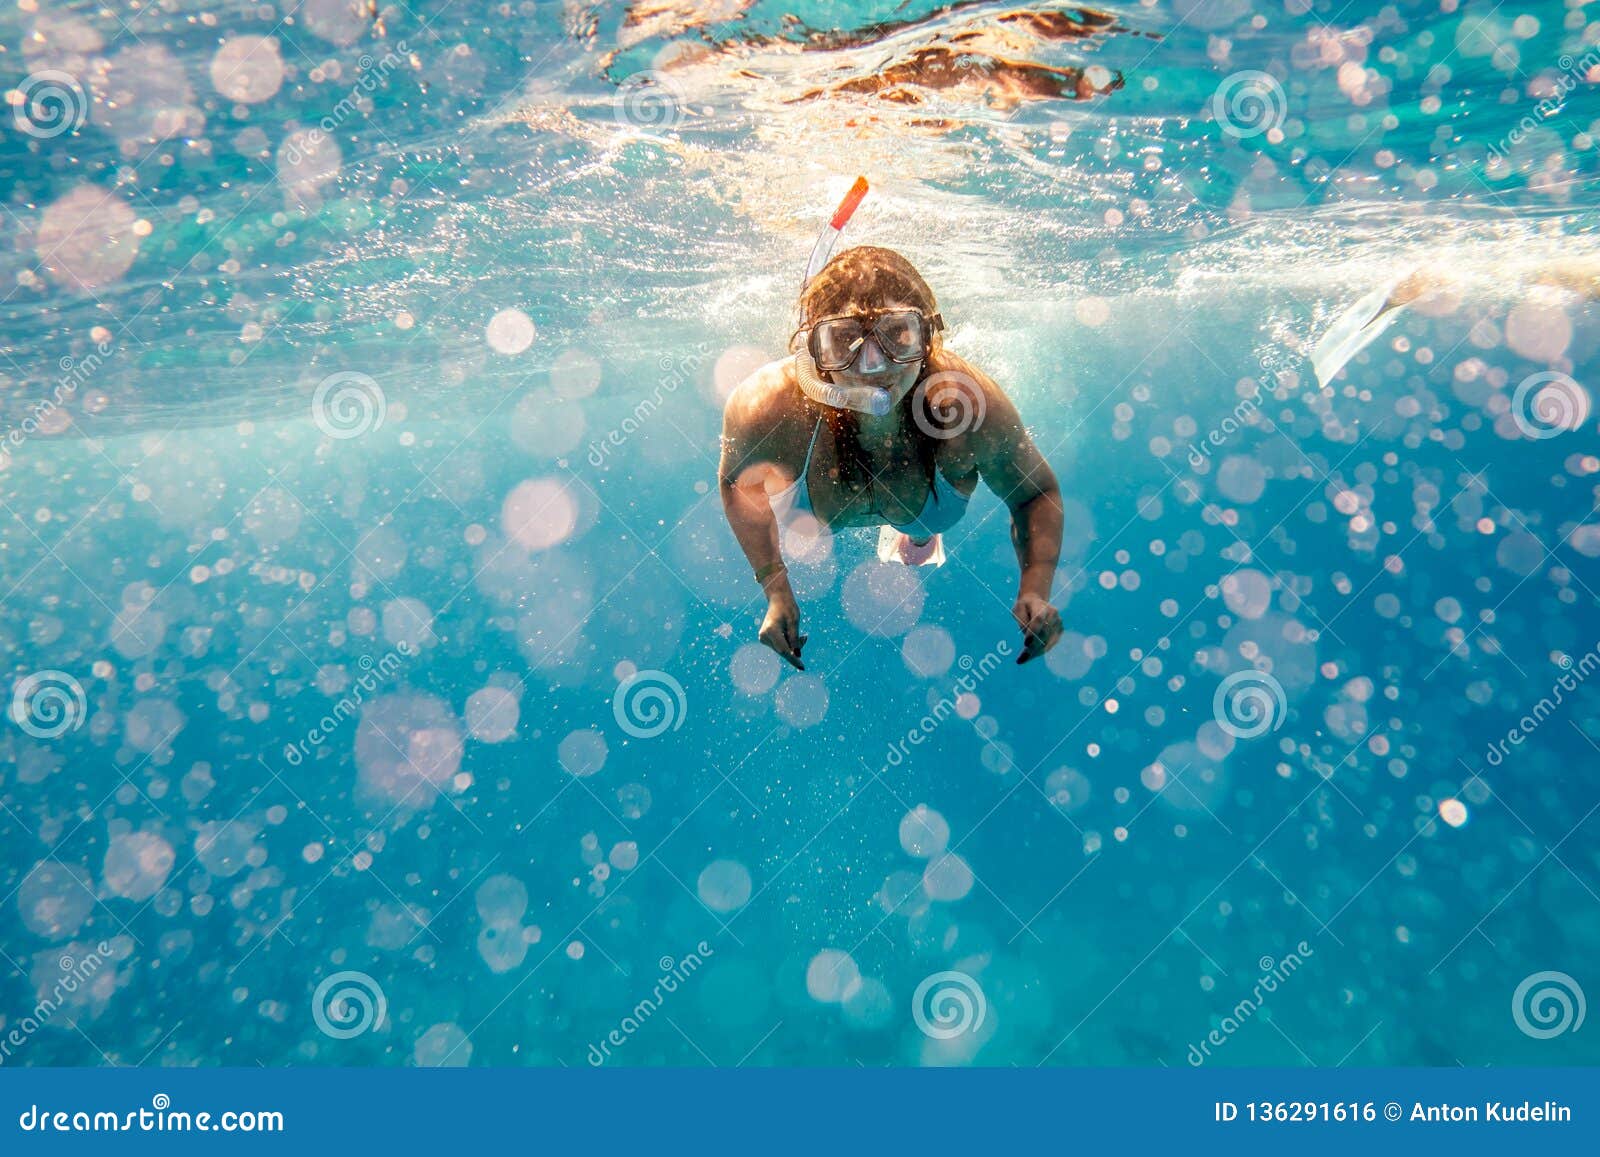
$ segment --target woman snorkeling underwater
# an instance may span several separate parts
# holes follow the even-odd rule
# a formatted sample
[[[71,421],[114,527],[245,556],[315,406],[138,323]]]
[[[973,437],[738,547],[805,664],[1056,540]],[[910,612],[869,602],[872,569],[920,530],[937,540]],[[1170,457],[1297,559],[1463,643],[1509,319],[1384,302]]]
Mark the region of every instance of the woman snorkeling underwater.
[[[1026,431],[1012,402],[988,376],[942,346],[942,322],[932,290],[905,258],[888,249],[860,245],[827,260],[832,244],[866,189],[859,180],[817,243],[801,296],[794,355],[765,365],[740,384],[725,404],[719,484],[726,517],[769,600],[759,639],[803,671],[799,610],[780,551],[779,525],[807,513],[828,529],[881,524],[879,559],[917,565],[944,562],[942,534],[960,519],[980,478],[1008,506],[1021,577],[1012,615],[1025,635],[1019,664],[1043,654],[1058,640],[1063,625],[1049,598],[1061,547],[1063,516],[1057,480]]]

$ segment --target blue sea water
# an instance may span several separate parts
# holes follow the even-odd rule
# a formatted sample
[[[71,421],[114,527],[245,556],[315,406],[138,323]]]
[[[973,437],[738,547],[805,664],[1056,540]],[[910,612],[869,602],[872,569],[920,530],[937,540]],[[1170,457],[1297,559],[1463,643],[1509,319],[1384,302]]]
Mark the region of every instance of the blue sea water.
[[[1160,0],[1071,9],[1022,3],[297,3],[27,3],[0,13],[0,206],[0,636],[7,714],[0,735],[0,1063],[8,1065],[1565,1065],[1600,1061],[1583,994],[1600,992],[1600,626],[1596,566],[1600,21],[1581,3]],[[981,488],[937,571],[880,565],[867,530],[789,540],[808,670],[792,672],[755,640],[764,602],[722,517],[715,482],[722,401],[748,371],[784,353],[802,268],[818,227],[857,174],[873,185],[845,238],[906,253],[937,293],[952,346],[1003,384],[1062,483],[1067,531],[1055,593],[1068,631],[1044,661],[1019,667],[1007,508]],[[1345,309],[1420,268],[1429,292],[1325,385],[1309,356]],[[902,67],[946,47],[962,74]]]

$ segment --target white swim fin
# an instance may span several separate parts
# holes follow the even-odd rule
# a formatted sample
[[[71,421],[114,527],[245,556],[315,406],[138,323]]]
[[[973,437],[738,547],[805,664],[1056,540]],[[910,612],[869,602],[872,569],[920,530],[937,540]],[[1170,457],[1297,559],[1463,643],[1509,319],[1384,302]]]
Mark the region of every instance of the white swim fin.
[[[936,534],[926,542],[916,543],[909,536],[889,525],[883,525],[880,530],[877,553],[880,561],[911,566],[941,566],[947,561],[941,534]]]
[[[1389,328],[1408,303],[1394,303],[1391,296],[1401,282],[1397,280],[1367,294],[1339,316],[1312,352],[1311,361],[1319,384],[1325,386],[1359,353],[1370,345]]]

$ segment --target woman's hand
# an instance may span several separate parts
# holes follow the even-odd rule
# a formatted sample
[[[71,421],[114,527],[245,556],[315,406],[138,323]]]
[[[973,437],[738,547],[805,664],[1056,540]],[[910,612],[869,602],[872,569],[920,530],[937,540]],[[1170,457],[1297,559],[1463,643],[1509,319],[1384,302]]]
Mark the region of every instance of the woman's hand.
[[[1020,594],[1014,606],[1013,614],[1024,635],[1024,649],[1017,662],[1022,664],[1046,652],[1058,641],[1063,629],[1059,611],[1043,597],[1035,594]]]
[[[799,608],[792,595],[787,592],[777,592],[770,596],[768,609],[760,630],[760,641],[770,647],[799,670],[805,670],[801,657],[801,650],[808,637],[799,633]]]

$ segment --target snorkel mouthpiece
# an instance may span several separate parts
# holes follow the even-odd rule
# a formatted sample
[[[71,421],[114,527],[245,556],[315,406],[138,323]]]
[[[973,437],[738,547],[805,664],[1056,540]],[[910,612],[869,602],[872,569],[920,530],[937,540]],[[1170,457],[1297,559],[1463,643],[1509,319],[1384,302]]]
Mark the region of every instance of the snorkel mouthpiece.
[[[795,354],[796,377],[804,394],[815,403],[837,409],[848,409],[881,417],[889,412],[891,401],[888,390],[870,386],[848,387],[821,381],[809,350],[809,333]],[[869,190],[865,177],[858,177],[820,234],[809,259],[802,291],[825,266],[839,236]]]
[[[876,386],[845,387],[821,381],[808,348],[803,344],[794,356],[797,379],[803,393],[814,402],[837,409],[849,409],[879,417],[887,416],[892,400],[888,391]]]

